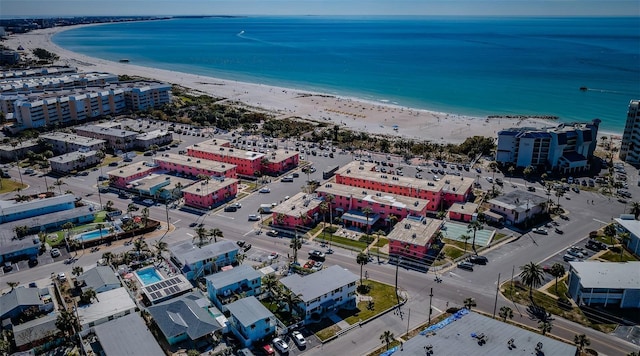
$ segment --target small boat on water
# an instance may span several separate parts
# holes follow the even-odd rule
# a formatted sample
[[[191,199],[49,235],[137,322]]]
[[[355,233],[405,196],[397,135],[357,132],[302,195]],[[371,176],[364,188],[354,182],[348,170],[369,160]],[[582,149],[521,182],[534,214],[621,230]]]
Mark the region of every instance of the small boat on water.
[[[589,89],[585,86],[583,86],[579,88],[581,92],[582,91],[586,91]]]
[[[129,63],[129,59],[120,59],[119,62],[122,63]]]

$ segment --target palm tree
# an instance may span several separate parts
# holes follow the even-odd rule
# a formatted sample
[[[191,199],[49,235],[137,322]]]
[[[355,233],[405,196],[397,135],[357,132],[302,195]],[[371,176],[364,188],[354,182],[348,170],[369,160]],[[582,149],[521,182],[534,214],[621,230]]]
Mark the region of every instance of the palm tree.
[[[159,261],[161,261],[163,257],[163,255],[162,257],[163,252],[167,251],[168,245],[167,243],[159,240],[153,245],[156,250],[156,259]]]
[[[142,259],[143,251],[147,251],[148,250],[148,246],[144,238],[140,237],[141,238],[137,238],[134,242],[134,252],[135,250],[137,258],[140,260]]]
[[[278,213],[277,215],[276,213],[275,219],[276,225],[283,225],[284,221],[286,218],[286,214],[282,213]]]
[[[387,218],[389,225],[388,233],[390,233],[392,228],[396,224],[398,220],[398,216],[397,216],[393,214],[389,214],[389,215]]]
[[[578,347],[578,351],[581,353],[585,347],[590,345],[590,339],[584,334],[576,335],[578,334],[574,335],[574,344]]]
[[[630,234],[629,232],[619,233],[618,237],[621,243],[620,250],[620,258],[622,262],[623,255],[625,250],[625,246],[627,245],[631,238],[630,239]]]
[[[149,209],[146,207],[141,210],[141,211],[143,226],[146,227],[147,225],[148,220],[149,216]]]
[[[611,245],[615,244],[614,243],[614,240],[613,240],[616,235],[617,232],[615,226],[612,224],[608,224],[610,225],[605,226],[603,230],[603,231],[605,235],[606,236],[610,238]]]
[[[464,306],[469,310],[471,310],[471,308],[477,306],[476,302],[474,298],[466,298],[463,302]]]
[[[357,256],[356,261],[360,266],[360,285],[362,285],[363,266],[367,264],[368,262],[368,255],[363,252],[360,252]]]
[[[330,219],[329,221],[330,225],[333,224],[332,208],[332,204],[335,200],[335,196],[331,194],[327,194],[324,198],[328,205],[329,215],[330,215]]]
[[[105,252],[102,254],[102,258],[108,266],[112,260],[113,258],[113,253],[111,252]]]
[[[133,203],[129,203],[127,207],[127,213],[129,213],[137,210],[139,208]]]
[[[53,185],[58,186],[59,190],[59,192],[62,196],[61,187],[61,186],[67,184],[61,179],[57,179],[53,184]]]
[[[541,267],[533,262],[531,262],[523,266],[520,266],[521,272],[519,275],[522,281],[525,285],[529,286],[530,290],[530,298],[533,302],[533,287],[537,288],[541,285],[544,278],[544,272]]]
[[[499,316],[503,318],[503,321],[507,322],[505,321],[508,319],[512,319],[514,315],[513,311],[510,307],[506,306],[502,306],[500,309],[499,314]]]
[[[633,213],[635,218],[637,221],[639,214],[640,216],[640,202],[636,201],[631,203],[631,208],[630,212],[632,215]]]
[[[67,340],[70,340],[72,335],[74,335],[80,328],[79,322],[75,314],[71,310],[63,309],[59,313],[55,323],[56,327],[61,331]]]
[[[289,307],[289,312],[292,313],[295,311],[297,312],[299,303],[303,301],[301,298],[302,294],[295,294],[288,289],[284,289],[280,295],[279,298],[282,307]]]
[[[213,237],[215,243],[216,241],[217,243],[217,238],[223,238],[224,236],[223,231],[218,228],[214,228],[209,231],[210,236]]]
[[[81,296],[81,300],[85,303],[91,303],[94,298],[95,300],[99,302],[96,291],[92,288],[89,288],[83,292]]]
[[[370,234],[370,230],[369,217],[373,212],[372,208],[366,207],[362,209],[362,213],[365,214],[366,220],[366,233],[369,234]]]
[[[72,222],[67,222],[61,225],[62,230],[63,229],[66,230],[65,238],[65,242],[67,246],[67,251],[69,248],[69,244],[68,239],[70,232],[75,226]]]
[[[100,234],[100,238],[102,241],[103,235],[103,229],[105,226],[106,225],[102,223],[98,223],[96,226],[98,229]]]
[[[464,242],[464,251],[466,255],[467,249],[467,244],[468,240],[472,238],[472,236],[467,234],[464,234],[460,236],[460,240],[461,238]]]
[[[392,343],[394,339],[394,335],[391,331],[387,330],[388,331],[384,331],[380,336],[381,343],[386,344],[386,348],[388,351],[391,341]]]
[[[278,285],[278,281],[275,275],[273,274],[269,274],[262,278],[262,285],[264,286],[264,290],[268,292],[273,295]]]
[[[246,254],[240,253],[236,255],[236,261],[237,261],[240,266],[246,258],[247,257]]]
[[[111,211],[113,208],[114,202],[110,200],[108,200],[105,204],[105,205],[104,209],[108,211]]]
[[[525,185],[528,180],[529,176],[534,172],[534,168],[532,166],[528,166],[523,170],[523,174],[525,177]]]
[[[16,287],[20,284],[19,280],[18,282],[7,282],[7,284],[10,288],[11,286],[11,290],[12,292],[15,288]]]
[[[72,268],[72,273],[74,276],[78,276],[82,274],[83,272],[83,267],[79,266],[76,266]]]
[[[511,183],[511,178],[512,178],[515,171],[515,168],[513,165],[509,166],[508,171],[508,172],[510,176],[510,181]]]
[[[210,231],[205,228],[202,226],[198,226],[198,227],[194,229],[194,231],[196,235],[193,239],[194,241],[197,240],[197,246],[200,248],[208,243],[211,239],[210,235]]]
[[[479,220],[481,219],[476,219],[469,224],[467,232],[469,232],[473,231],[472,250],[477,254],[475,243],[476,237],[476,232],[479,230],[483,230],[484,225],[482,221]]]
[[[563,277],[566,271],[564,265],[560,263],[554,263],[551,268],[549,272],[555,279],[555,287],[556,295],[558,292],[558,278]]]
[[[298,250],[302,248],[302,243],[301,239],[296,232],[295,236],[291,239],[290,245],[289,247],[293,249],[293,262],[297,264],[297,254]]]
[[[320,213],[322,214],[324,226],[326,227],[326,215],[328,211],[328,205],[326,201],[321,203],[320,202],[319,209]],[[324,229],[323,230],[324,232]]]
[[[547,335],[545,334],[551,331],[553,327],[551,322],[549,320],[539,321],[538,327],[542,333],[543,336]]]

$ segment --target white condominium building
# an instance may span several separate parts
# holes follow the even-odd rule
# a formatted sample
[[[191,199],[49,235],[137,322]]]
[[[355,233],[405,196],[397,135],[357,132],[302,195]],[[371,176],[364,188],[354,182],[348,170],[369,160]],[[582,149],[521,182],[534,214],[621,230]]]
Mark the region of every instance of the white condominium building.
[[[597,133],[600,122],[599,118],[594,120],[590,123],[581,123],[561,124],[555,127],[549,127],[540,129],[534,128],[512,128],[498,132],[498,137],[496,157],[496,161],[508,165],[514,165],[518,167],[525,167],[530,166],[540,170],[552,170],[564,174],[589,169],[591,159],[597,143]]]
[[[621,160],[634,165],[640,164],[640,100],[631,100],[628,109],[627,118],[623,135],[619,157]]]

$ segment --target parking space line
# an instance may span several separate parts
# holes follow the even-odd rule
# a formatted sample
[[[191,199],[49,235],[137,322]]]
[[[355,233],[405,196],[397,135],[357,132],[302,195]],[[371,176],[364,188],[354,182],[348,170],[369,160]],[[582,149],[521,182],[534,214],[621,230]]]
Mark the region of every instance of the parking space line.
[[[246,236],[255,231],[256,230],[252,229],[251,230],[247,232],[244,234],[242,235],[245,236]]]

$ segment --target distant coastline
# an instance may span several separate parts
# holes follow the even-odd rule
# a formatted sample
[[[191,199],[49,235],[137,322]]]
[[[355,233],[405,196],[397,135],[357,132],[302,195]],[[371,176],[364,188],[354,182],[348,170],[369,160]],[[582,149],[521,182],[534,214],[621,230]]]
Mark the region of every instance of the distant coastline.
[[[540,127],[556,125],[553,121],[519,115],[515,118],[506,117],[494,118],[488,123],[486,117],[475,117],[417,109],[376,101],[366,100],[324,93],[236,81],[140,66],[135,63],[121,63],[90,57],[67,50],[58,46],[50,40],[53,35],[79,26],[39,30],[24,34],[11,36],[6,43],[9,48],[22,45],[27,51],[34,48],[44,48],[59,55],[61,60],[56,64],[66,64],[78,67],[81,71],[102,71],[123,75],[140,76],[180,85],[188,88],[249,107],[262,109],[280,118],[293,117],[338,125],[375,134],[398,136],[417,141],[425,140],[437,143],[459,143],[468,137],[476,135],[495,137],[498,130],[517,126],[526,127]]]

